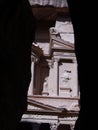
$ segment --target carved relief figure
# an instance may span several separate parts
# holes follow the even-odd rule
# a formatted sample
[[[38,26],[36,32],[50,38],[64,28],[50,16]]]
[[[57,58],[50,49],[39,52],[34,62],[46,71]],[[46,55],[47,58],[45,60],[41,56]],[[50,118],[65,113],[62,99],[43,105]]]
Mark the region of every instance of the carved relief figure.
[[[43,85],[43,92],[48,92],[48,77],[46,77],[44,82]]]
[[[71,80],[71,74],[70,76],[71,72],[72,71],[66,70],[65,69],[61,77],[62,81],[62,82],[66,88],[67,87],[68,87],[69,80]]]

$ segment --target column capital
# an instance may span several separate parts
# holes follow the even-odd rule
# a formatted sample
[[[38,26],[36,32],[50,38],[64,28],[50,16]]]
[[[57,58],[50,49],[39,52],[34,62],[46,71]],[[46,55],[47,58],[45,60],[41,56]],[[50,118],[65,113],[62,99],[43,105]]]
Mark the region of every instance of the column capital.
[[[53,130],[57,130],[57,129],[59,125],[59,123],[54,123],[52,124],[51,122],[50,127],[50,129]]]
[[[74,124],[70,124],[70,129],[73,130],[74,130]]]
[[[58,58],[53,58],[54,63],[55,62],[59,62],[60,59]]]
[[[49,68],[53,68],[53,60],[49,61],[48,62]]]
[[[37,62],[39,59],[33,55],[31,55],[31,61],[33,62]]]
[[[31,61],[35,61],[35,56],[31,55]]]

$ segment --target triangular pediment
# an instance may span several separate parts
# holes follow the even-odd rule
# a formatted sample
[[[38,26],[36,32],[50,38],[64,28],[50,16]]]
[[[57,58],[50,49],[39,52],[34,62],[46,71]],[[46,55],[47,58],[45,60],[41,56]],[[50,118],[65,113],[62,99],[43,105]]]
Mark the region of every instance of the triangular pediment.
[[[57,49],[70,50],[74,50],[74,43],[71,43],[67,41],[65,41],[59,37],[55,35],[51,35],[51,40],[50,45],[51,43],[51,49]]]
[[[32,99],[28,99],[28,106],[31,106],[31,108],[43,110],[55,111],[59,111],[59,112],[63,110],[62,108],[59,108],[49,105],[36,101]]]
[[[67,109],[63,108],[59,108],[49,105],[36,101],[32,99],[28,99],[28,108],[26,112],[24,113],[26,114],[41,115],[54,115],[58,116],[56,115],[66,117],[70,116],[74,116],[78,115],[78,112],[76,111],[68,111]]]
[[[49,105],[36,101],[32,99],[28,99],[28,108],[26,113],[30,113],[33,114],[31,113],[36,114],[43,114],[41,115],[46,114],[46,115],[49,114],[51,115],[52,113],[53,115],[58,114],[67,113],[67,109],[59,108]]]

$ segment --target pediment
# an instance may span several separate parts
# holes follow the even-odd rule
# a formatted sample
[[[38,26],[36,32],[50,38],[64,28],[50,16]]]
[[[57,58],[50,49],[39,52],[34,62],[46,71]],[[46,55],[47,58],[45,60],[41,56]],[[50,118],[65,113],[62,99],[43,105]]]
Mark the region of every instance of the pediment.
[[[74,50],[74,43],[71,43],[62,39],[57,35],[56,34],[52,34],[51,37],[50,43],[51,49],[57,49],[70,50]]]
[[[77,116],[78,114],[78,112],[76,111],[70,111],[65,108],[59,108],[49,105],[36,101],[32,99],[28,99],[28,108],[26,112],[25,113],[25,114],[40,115],[52,115],[57,116],[68,117],[72,116],[70,117],[74,116]]]
[[[67,109],[59,108],[49,105],[36,101],[32,99],[28,99],[28,104],[27,113],[31,113],[40,114],[58,114],[67,113]]]

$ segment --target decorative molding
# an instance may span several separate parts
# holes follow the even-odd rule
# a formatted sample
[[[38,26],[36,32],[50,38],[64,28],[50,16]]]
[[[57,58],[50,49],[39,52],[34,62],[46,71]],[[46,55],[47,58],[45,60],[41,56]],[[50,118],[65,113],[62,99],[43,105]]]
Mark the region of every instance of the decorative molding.
[[[39,6],[37,5],[42,6],[50,6],[62,8],[63,7],[68,7],[67,0],[29,0],[31,6]]]

